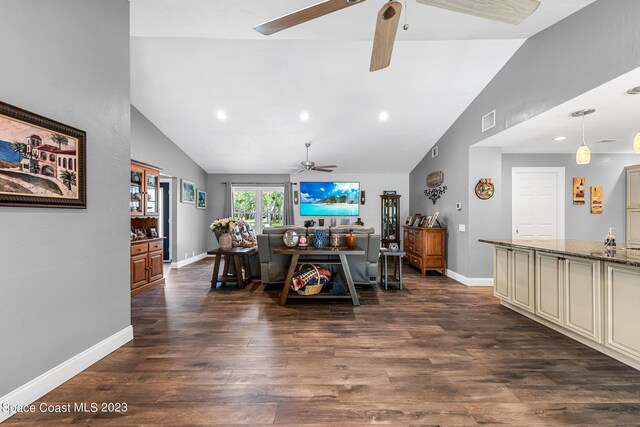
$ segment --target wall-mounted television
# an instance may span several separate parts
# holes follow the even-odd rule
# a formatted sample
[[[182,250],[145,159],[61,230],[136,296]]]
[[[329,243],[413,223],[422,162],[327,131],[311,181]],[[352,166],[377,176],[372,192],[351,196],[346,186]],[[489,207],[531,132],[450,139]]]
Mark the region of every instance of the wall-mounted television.
[[[349,183],[341,182],[300,182],[300,215],[305,216],[359,216],[359,209],[360,184],[353,182]]]

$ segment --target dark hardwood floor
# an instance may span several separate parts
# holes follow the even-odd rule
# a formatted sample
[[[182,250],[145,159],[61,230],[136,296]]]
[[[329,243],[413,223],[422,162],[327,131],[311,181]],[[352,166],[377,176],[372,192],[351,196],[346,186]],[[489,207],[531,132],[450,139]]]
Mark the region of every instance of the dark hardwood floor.
[[[328,426],[382,424],[398,426],[429,425],[640,425],[640,372],[633,369],[500,306],[489,288],[469,288],[441,276],[423,278],[412,270],[405,277],[405,290],[370,288],[361,290],[361,307],[352,307],[349,301],[327,302],[294,301],[283,308],[276,303],[277,291],[255,283],[242,290],[232,286],[209,291],[212,262],[207,259],[169,274],[167,284],[133,297],[132,313],[136,339],[37,401],[52,403],[89,402],[126,402],[127,413],[19,414],[6,424],[38,425],[75,423],[86,425],[253,425]]]

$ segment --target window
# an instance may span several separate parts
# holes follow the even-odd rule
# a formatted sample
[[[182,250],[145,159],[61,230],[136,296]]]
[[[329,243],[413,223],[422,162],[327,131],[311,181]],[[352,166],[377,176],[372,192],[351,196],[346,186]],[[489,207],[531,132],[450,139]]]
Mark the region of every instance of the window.
[[[60,168],[61,164],[61,159],[62,158],[58,157],[58,165]]]
[[[49,159],[49,161],[54,162],[55,162],[55,156],[54,154],[50,154]]]
[[[233,217],[237,219],[241,219],[250,223],[258,234],[262,232],[263,228],[273,226],[283,225],[284,203],[284,189],[282,186],[270,187],[252,187],[234,186],[232,190],[233,192]],[[257,223],[256,227],[256,219],[258,219]]]
[[[67,168],[67,159],[65,158],[63,158],[63,168]]]

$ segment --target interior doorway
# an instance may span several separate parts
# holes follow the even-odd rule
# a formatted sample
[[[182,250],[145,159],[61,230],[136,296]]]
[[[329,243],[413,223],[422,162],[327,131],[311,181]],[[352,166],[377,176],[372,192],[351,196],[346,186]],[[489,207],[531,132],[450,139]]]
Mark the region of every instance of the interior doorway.
[[[163,243],[163,262],[172,262],[171,243],[171,208],[172,204],[171,195],[171,180],[166,180],[162,179],[160,183],[160,208],[159,235],[164,238]]]
[[[513,167],[512,172],[512,238],[524,240],[546,240],[565,239],[565,168],[531,168]]]

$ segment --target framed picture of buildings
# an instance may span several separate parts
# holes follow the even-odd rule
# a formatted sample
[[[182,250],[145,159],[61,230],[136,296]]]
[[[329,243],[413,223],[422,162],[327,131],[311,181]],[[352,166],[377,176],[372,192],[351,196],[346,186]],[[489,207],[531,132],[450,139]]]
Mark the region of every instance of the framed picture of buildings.
[[[2,102],[0,102],[0,205],[8,206],[55,207],[70,208],[86,208],[86,132]]]

